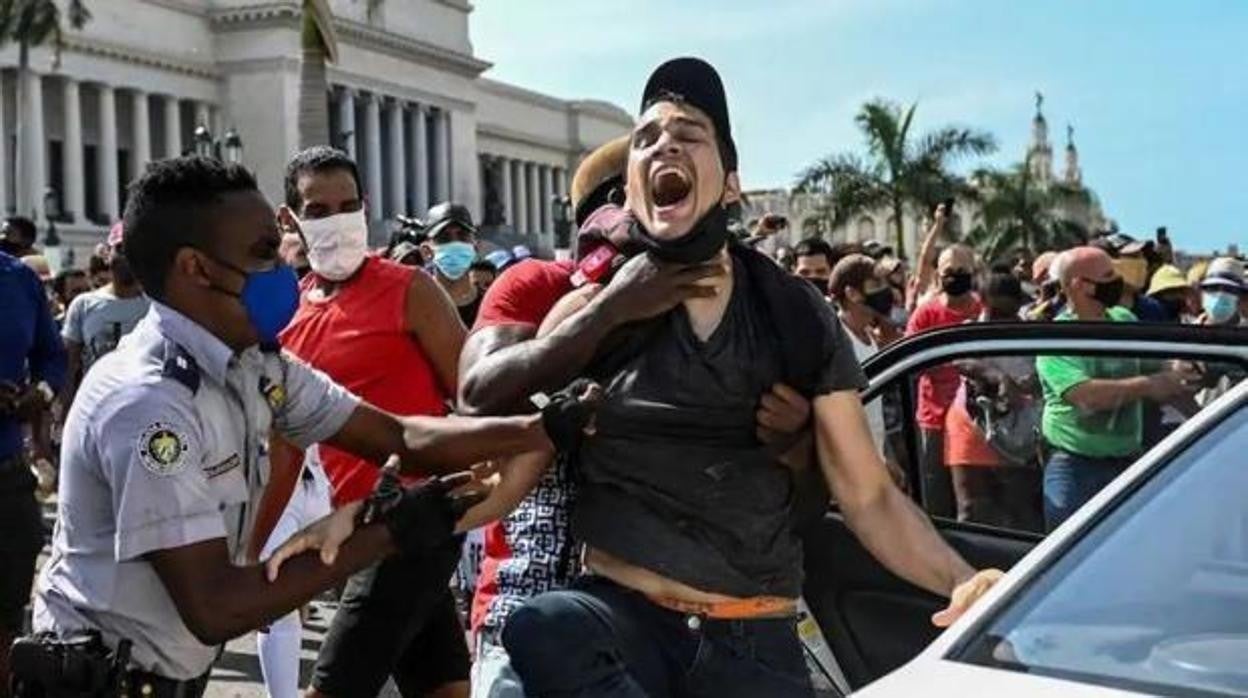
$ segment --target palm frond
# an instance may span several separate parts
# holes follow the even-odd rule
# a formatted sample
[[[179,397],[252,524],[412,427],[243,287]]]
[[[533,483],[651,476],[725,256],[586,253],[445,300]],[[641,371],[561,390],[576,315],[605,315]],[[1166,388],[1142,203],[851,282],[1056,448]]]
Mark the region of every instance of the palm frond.
[[[991,154],[996,151],[996,140],[990,133],[963,128],[947,127],[924,135],[918,142],[914,150],[913,159],[919,162],[931,163],[942,167],[951,161],[970,156],[983,156]]]
[[[92,16],[89,10],[83,0],[71,0],[67,6],[67,13],[70,27],[76,30],[80,30],[91,20]]]
[[[889,168],[895,171],[901,155],[896,150],[901,130],[900,120],[902,116],[899,108],[893,103],[880,98],[864,104],[855,119],[867,140],[868,149],[883,161],[889,164]]]

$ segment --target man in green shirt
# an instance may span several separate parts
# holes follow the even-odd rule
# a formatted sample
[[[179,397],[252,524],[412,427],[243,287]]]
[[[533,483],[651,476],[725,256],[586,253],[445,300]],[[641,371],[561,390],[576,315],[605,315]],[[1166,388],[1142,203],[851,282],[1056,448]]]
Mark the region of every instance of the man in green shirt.
[[[1036,363],[1045,401],[1041,431],[1052,452],[1044,471],[1044,508],[1047,529],[1055,528],[1128,466],[1142,448],[1142,401],[1168,402],[1192,394],[1197,376],[1172,369],[1149,373],[1139,358],[1104,356],[1040,356]],[[1122,293],[1123,279],[1115,272],[1110,256],[1094,247],[1078,247],[1063,253],[1061,283],[1069,304],[1057,320],[1136,322],[1132,312],[1116,304]]]

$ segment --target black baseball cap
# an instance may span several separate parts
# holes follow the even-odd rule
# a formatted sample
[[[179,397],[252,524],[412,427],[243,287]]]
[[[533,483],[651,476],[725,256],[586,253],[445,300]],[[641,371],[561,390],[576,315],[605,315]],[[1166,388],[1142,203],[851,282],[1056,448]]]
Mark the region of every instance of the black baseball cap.
[[[676,99],[697,108],[708,116],[714,125],[725,152],[725,169],[728,173],[737,171],[738,161],[736,146],[732,137],[729,113],[723,83],[715,68],[704,60],[694,57],[682,57],[667,61],[655,69],[649,78],[643,91],[639,112],[643,113],[655,103],[669,99]]]
[[[429,210],[425,220],[427,238],[431,240],[436,237],[441,230],[447,226],[453,224],[457,225],[473,235],[477,233],[470,211],[463,205],[450,202],[444,202],[434,206]]]

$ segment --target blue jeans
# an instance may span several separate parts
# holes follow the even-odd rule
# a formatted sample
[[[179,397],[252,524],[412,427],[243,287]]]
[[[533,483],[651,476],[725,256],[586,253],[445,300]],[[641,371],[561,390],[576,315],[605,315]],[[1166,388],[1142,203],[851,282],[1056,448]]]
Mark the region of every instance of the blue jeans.
[[[813,691],[796,631],[796,618],[785,618],[724,621],[685,615],[655,605],[644,596],[600,577],[586,577],[575,581],[570,589],[541,594],[510,615],[502,633],[503,642],[529,697],[541,698],[601,697],[606,698],[717,697],[813,698]]]
[[[1063,522],[1121,473],[1131,462],[1131,458],[1093,458],[1066,451],[1055,449],[1050,456],[1044,470],[1043,479],[1045,529],[1050,532]]]

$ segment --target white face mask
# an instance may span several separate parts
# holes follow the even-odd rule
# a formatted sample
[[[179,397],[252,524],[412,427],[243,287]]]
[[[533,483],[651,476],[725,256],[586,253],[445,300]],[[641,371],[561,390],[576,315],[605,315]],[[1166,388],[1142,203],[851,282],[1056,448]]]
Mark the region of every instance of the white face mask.
[[[354,211],[318,219],[297,221],[307,244],[307,257],[312,270],[318,275],[330,281],[342,281],[354,274],[363,263],[368,251],[367,240],[368,228],[364,210]]]

